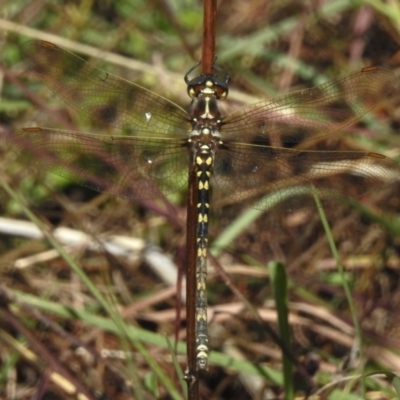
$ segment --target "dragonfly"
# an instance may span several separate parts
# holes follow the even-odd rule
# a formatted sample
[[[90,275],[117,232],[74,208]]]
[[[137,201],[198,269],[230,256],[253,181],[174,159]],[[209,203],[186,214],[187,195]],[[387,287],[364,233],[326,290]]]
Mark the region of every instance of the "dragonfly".
[[[192,228],[196,230],[197,250],[195,311],[196,359],[197,369],[206,369],[208,365],[207,299],[206,290],[208,230],[211,186],[237,202],[247,202],[259,199],[252,206],[264,210],[290,197],[304,194],[304,187],[310,187],[324,201],[341,194],[340,182],[347,181],[346,194],[360,196],[380,185],[398,180],[400,167],[394,160],[374,152],[362,151],[311,151],[298,146],[327,138],[336,138],[342,129],[354,123],[373,108],[379,101],[390,93],[397,79],[391,70],[378,67],[368,67],[315,87],[291,93],[243,107],[223,117],[219,103],[228,97],[229,76],[222,76],[218,67],[212,74],[201,74],[192,78],[185,76],[187,91],[191,99],[188,110],[145,88],[108,73],[72,53],[46,41],[30,41],[22,46],[22,52],[30,72],[73,109],[96,123],[110,129],[104,133],[86,133],[49,128],[29,127],[14,132],[9,142],[12,149],[40,168],[46,169],[89,188],[135,201],[154,198],[180,190],[188,183],[188,170],[196,172],[198,225]]]

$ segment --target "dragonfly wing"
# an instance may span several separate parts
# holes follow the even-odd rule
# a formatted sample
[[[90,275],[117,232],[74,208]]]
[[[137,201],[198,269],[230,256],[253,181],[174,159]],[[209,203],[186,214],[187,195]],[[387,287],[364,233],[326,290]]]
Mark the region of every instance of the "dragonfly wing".
[[[55,173],[65,178],[95,190],[134,200],[152,198],[159,196],[161,190],[165,195],[178,190],[187,183],[187,169],[189,157],[184,140],[159,138],[155,139],[141,139],[134,137],[102,135],[90,135],[77,132],[65,131],[43,128],[27,128],[16,132],[9,138],[9,145],[16,153],[27,155],[36,166]]]
[[[245,107],[231,114],[224,119],[222,132],[224,140],[229,141],[249,142],[250,143],[280,146],[290,143],[297,143],[307,140],[316,139],[332,135],[346,126],[355,122],[371,109],[394,88],[397,79],[393,72],[387,69],[371,67],[348,75],[313,88],[306,89]]]
[[[121,129],[123,135],[134,135],[140,132],[149,135],[165,135],[169,137],[175,137],[186,135],[191,129],[188,113],[172,102],[140,86],[103,71],[99,69],[72,53],[62,49],[49,42],[32,40],[22,45],[22,51],[34,75],[66,103],[83,115],[90,118],[96,122]]]
[[[214,179],[217,187],[235,201],[246,202],[251,201],[254,208],[265,210],[289,198],[300,195],[311,196],[314,189],[325,204],[330,202],[336,197],[345,194],[350,196],[359,197],[379,186],[400,181],[400,166],[393,160],[378,153],[350,151],[312,151],[240,144],[228,144],[225,149],[221,149],[215,159],[214,172]],[[291,211],[303,207],[301,202],[291,203]]]

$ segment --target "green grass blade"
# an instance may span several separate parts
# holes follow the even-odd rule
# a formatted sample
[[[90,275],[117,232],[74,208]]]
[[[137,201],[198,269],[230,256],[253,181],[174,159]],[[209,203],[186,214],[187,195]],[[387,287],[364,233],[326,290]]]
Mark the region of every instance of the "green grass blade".
[[[351,314],[354,326],[355,332],[355,339],[357,342],[357,346],[359,354],[359,358],[362,360],[364,359],[363,354],[363,343],[361,329],[358,319],[356,309],[348,282],[346,278],[344,268],[342,263],[328,222],[324,210],[320,201],[315,191],[314,196],[318,211],[328,242],[331,252],[334,258],[341,278],[341,282]],[[365,387],[361,381],[362,392],[365,393]],[[363,368],[363,362],[360,363],[360,368]]]
[[[277,310],[279,331],[281,339],[284,344],[286,349],[291,349],[291,339],[289,321],[288,303],[287,280],[285,269],[282,263],[273,261],[268,264],[273,292]],[[292,400],[294,397],[294,390],[293,367],[292,362],[283,351],[282,353],[283,367],[283,373],[285,396],[285,400]]]

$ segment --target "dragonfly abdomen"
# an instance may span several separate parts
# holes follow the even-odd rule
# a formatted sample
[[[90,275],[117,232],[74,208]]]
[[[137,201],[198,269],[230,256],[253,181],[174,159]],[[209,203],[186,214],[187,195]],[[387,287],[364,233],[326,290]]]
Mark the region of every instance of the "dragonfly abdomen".
[[[195,315],[196,323],[196,346],[197,368],[202,369],[207,368],[208,360],[208,341],[207,318],[207,302],[206,289],[207,267],[208,228],[209,218],[209,186],[213,161],[213,157],[209,154],[200,154],[195,157],[195,160],[198,190],[197,209],[197,225],[196,234],[197,250],[196,273],[196,282],[197,282]]]

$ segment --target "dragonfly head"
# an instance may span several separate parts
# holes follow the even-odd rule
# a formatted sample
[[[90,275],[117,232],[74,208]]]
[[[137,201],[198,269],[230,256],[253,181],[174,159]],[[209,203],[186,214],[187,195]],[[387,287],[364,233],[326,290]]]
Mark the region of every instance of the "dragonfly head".
[[[187,90],[188,94],[192,99],[197,98],[202,95],[214,96],[218,100],[223,100],[227,97],[228,93],[228,82],[214,75],[209,74],[205,75],[201,75],[190,80],[187,80]]]

